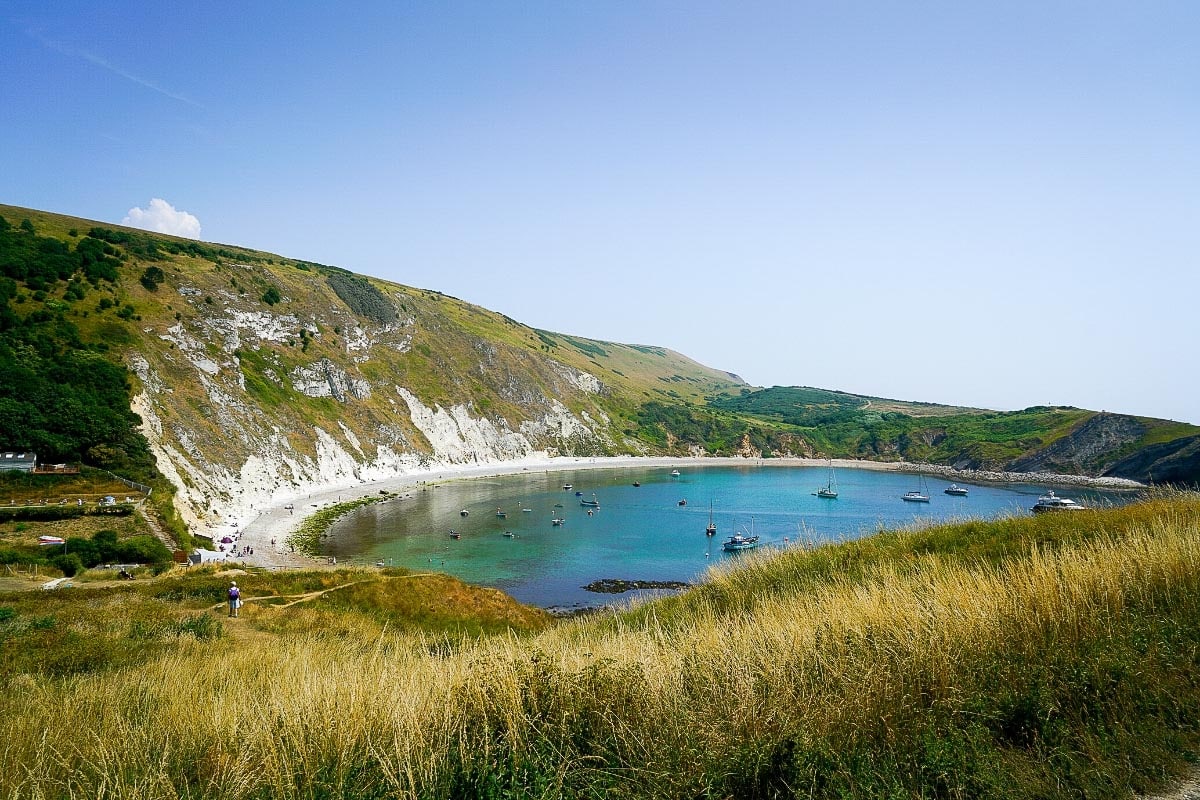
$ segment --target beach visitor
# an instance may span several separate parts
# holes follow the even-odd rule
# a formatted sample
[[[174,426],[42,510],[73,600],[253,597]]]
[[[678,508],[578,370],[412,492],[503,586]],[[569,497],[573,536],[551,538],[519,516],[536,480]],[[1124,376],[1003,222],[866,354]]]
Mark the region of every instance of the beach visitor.
[[[238,611],[241,605],[240,591],[237,586],[236,582],[232,582],[228,591],[229,616],[235,618],[239,616]]]

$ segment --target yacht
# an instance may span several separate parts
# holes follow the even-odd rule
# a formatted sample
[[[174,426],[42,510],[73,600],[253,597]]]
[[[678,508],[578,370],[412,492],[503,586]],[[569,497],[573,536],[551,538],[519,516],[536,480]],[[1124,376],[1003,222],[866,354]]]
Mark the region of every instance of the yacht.
[[[1036,503],[1031,510],[1035,513],[1042,513],[1054,511],[1063,511],[1084,510],[1085,507],[1070,499],[1057,496],[1053,490],[1049,490],[1047,494],[1039,497]]]
[[[961,496],[968,496],[968,489],[965,487],[960,487],[956,484],[952,484],[944,490],[944,493],[948,495]]]
[[[830,499],[836,499],[838,496],[838,492],[831,459],[829,460],[829,471],[826,485],[812,493],[819,498]]]
[[[724,541],[722,546],[724,551],[733,552],[750,549],[757,547],[759,543],[759,538],[757,535],[747,536],[741,533],[737,533]]]
[[[926,484],[922,473],[918,469],[919,488],[905,492],[902,496],[902,500],[909,502],[929,503],[930,501]]]

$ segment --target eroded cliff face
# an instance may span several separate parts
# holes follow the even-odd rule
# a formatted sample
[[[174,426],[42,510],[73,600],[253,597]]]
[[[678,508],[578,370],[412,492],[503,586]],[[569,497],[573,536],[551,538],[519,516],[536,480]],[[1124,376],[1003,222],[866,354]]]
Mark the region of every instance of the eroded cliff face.
[[[1043,472],[1076,475],[1111,475],[1145,481],[1144,475],[1111,473],[1111,469],[1122,457],[1123,453],[1142,439],[1147,429],[1145,424],[1134,416],[1101,412],[1090,417],[1069,434],[1026,456],[1010,462],[1005,469],[1016,472]]]
[[[176,506],[193,527],[253,515],[254,509],[324,489],[395,477],[439,465],[474,464],[551,455],[637,452],[637,446],[615,435],[603,402],[608,389],[598,376],[508,343],[491,341],[450,326],[427,298],[398,291],[384,296],[397,312],[389,322],[361,319],[339,304],[316,277],[304,277],[288,288],[303,300],[278,313],[242,293],[181,285],[173,321],[143,328],[147,345],[129,355],[127,362],[141,384],[133,402],[162,472],[178,487]]]

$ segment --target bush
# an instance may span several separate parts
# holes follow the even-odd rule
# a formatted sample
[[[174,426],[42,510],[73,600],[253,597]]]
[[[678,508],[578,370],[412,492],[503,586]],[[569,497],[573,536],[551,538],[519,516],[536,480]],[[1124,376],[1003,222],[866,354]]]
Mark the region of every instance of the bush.
[[[58,569],[67,577],[73,577],[80,572],[84,570],[84,565],[79,556],[74,553],[67,553],[55,556],[51,560],[52,565]]]
[[[263,294],[260,299],[268,305],[272,306],[280,302],[282,298],[278,290],[274,286],[270,286]]]

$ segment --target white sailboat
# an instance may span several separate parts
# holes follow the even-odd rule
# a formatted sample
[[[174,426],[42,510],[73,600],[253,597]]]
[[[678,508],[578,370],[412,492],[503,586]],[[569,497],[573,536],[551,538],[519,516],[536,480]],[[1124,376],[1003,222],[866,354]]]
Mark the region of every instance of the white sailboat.
[[[920,468],[918,468],[919,489],[911,490],[902,495],[902,500],[909,502],[914,502],[929,503],[930,500],[925,480]]]
[[[814,492],[813,495],[825,499],[836,499],[838,495],[835,476],[831,458],[829,460],[827,484]]]

